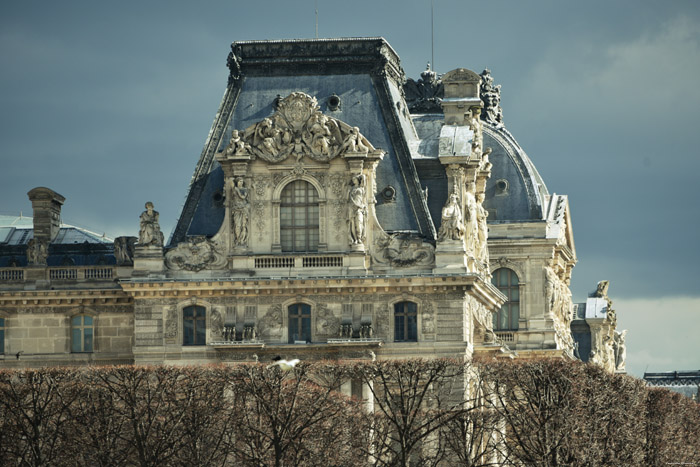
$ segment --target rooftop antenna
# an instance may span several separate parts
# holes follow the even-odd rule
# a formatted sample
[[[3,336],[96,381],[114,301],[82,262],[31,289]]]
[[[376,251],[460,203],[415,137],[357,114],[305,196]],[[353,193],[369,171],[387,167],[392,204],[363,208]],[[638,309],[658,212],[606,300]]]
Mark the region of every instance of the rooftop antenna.
[[[433,71],[435,69],[434,54],[434,13],[433,15],[434,0],[431,0],[431,63]]]
[[[318,38],[318,0],[315,0],[315,38],[319,39]]]

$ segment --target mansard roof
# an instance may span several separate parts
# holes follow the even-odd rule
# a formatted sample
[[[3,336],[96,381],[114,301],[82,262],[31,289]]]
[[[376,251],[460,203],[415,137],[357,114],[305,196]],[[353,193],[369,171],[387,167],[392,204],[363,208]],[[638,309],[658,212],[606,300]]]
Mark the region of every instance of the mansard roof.
[[[411,232],[428,239],[435,239],[435,228],[427,208],[408,142],[417,138],[402,96],[401,87],[403,76],[396,53],[383,38],[334,39],[234,42],[228,61],[230,72],[228,86],[190,184],[186,202],[170,241],[171,245],[183,241],[187,236],[200,235],[212,236],[217,232],[224,218],[224,207],[220,201],[224,180],[223,172],[214,155],[228,146],[232,129],[242,130],[274,114],[278,100],[296,92],[302,92],[315,98],[324,114],[358,128],[374,147],[387,153],[377,168],[377,194],[389,187],[393,188],[396,196],[389,201],[377,195],[376,213],[381,226],[388,232]],[[339,98],[339,106],[330,98]]]

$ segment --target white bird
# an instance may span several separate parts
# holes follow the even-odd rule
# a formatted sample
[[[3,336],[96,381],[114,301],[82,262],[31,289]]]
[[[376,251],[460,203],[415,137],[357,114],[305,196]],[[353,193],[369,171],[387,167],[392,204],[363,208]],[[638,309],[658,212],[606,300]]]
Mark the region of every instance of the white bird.
[[[278,357],[275,360],[275,362],[267,366],[267,370],[275,366],[279,366],[281,370],[285,371],[289,371],[295,367],[300,361],[299,359],[285,360]]]

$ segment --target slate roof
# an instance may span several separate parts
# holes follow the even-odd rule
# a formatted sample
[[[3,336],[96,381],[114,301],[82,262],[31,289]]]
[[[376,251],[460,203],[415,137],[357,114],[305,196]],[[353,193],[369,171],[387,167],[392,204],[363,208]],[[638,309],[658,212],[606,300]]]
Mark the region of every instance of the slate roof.
[[[377,188],[379,194],[387,187],[393,187],[396,193],[395,201],[389,202],[377,195],[376,213],[379,221],[385,230],[409,232],[431,240],[435,238],[435,227],[428,212],[408,143],[417,139],[406,105],[395,105],[403,101],[400,89],[404,74],[398,63],[398,57],[383,38],[333,39],[235,42],[229,57],[229,84],[191,182],[185,205],[169,243],[175,244],[192,235],[215,235],[224,217],[224,206],[213,199],[223,187],[223,171],[213,156],[227,146],[232,129],[243,129],[273,114],[276,96],[284,97],[297,90],[315,97],[323,113],[360,128],[361,133],[376,147],[387,152],[377,169]],[[328,98],[335,94],[341,98],[340,109],[333,111],[329,109]]]
[[[77,265],[115,264],[113,253],[113,239],[95,233],[83,228],[61,223],[59,233],[49,246],[48,266]],[[31,217],[7,215],[0,215],[0,267],[6,267],[13,262],[20,266],[26,266],[27,262],[26,253],[26,245],[33,237],[33,221]]]

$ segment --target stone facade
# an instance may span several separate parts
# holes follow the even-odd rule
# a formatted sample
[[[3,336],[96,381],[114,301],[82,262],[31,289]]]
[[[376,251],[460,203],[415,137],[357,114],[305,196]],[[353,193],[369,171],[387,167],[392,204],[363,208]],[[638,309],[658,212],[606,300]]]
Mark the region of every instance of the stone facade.
[[[361,359],[442,356],[469,358],[479,353],[525,357],[546,355],[573,358],[576,350],[570,327],[575,312],[568,286],[576,259],[567,197],[547,193],[535,168],[502,123],[500,89],[489,75],[460,68],[439,76],[429,69],[418,83],[405,79],[396,54],[383,39],[238,42],[231,47],[229,84],[190,186],[188,197],[169,245],[164,244],[157,210],[149,201],[139,219],[138,236],[117,238],[113,243],[87,236],[88,254],[81,255],[74,244],[60,245],[62,196],[44,187],[29,192],[35,211],[32,244],[23,237],[0,245],[0,306],[5,366],[100,363],[179,364],[268,360],[277,355],[309,359]]]

